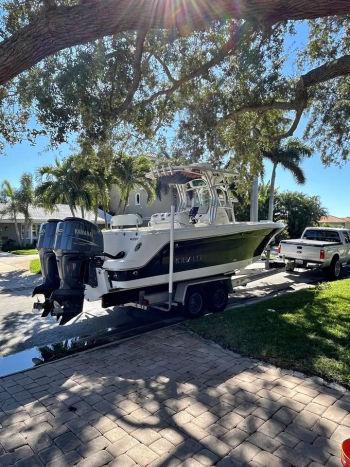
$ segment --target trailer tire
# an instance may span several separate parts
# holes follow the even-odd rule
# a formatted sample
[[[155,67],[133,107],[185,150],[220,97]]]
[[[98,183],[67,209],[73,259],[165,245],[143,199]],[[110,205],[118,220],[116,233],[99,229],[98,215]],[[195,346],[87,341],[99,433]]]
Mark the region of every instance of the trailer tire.
[[[333,258],[331,263],[327,271],[328,277],[332,280],[336,280],[340,277],[342,270],[342,265],[338,256],[337,256]]]
[[[223,312],[227,305],[228,301],[228,291],[226,286],[222,284],[218,284],[211,287],[209,291],[208,296],[209,311],[215,313]]]
[[[184,312],[185,315],[190,318],[196,318],[201,316],[205,313],[206,309],[206,303],[204,290],[200,287],[190,287],[187,292],[185,301]]]

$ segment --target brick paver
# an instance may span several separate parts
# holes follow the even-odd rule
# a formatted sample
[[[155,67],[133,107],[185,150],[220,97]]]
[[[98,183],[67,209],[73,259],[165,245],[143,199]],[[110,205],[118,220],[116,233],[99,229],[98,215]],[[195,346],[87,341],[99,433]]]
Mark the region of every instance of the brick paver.
[[[191,334],[178,326],[135,338],[121,344],[85,353],[22,373],[0,379],[0,465],[31,466],[133,466],[211,466],[248,465],[282,466],[289,465],[315,467],[319,465],[339,465],[339,446],[344,437],[350,437],[350,393],[342,388],[326,387],[319,378],[308,378],[300,374],[282,370],[222,349]]]

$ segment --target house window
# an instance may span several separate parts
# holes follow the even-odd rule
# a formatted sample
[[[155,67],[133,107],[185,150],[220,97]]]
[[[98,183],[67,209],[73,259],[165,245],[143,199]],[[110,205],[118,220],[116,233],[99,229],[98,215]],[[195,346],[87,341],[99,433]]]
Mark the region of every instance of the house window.
[[[135,205],[138,206],[141,204],[141,200],[140,193],[136,193],[135,196]]]

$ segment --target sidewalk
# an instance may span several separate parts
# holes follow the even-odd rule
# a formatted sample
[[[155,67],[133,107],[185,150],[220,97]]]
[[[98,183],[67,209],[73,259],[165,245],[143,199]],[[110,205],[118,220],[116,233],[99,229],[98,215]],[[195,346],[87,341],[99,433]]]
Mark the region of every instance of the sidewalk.
[[[0,257],[0,274],[22,270],[23,271],[29,269],[29,264],[32,259],[38,258],[38,254],[32,255],[18,255],[3,253]]]
[[[339,465],[339,445],[343,439],[350,436],[350,392],[339,388],[332,389],[322,385],[318,378],[308,378],[279,370],[242,357],[192,335],[180,326],[151,332],[122,343],[85,353],[0,380],[0,465],[33,466],[90,466],[115,465],[119,467],[135,465],[170,466],[248,465],[283,466],[292,464],[298,466]]]
[[[40,280],[40,276],[31,274],[29,271],[29,264],[32,259],[38,258],[38,255],[7,255],[0,256],[0,293],[3,292],[15,290],[22,290],[34,287]]]

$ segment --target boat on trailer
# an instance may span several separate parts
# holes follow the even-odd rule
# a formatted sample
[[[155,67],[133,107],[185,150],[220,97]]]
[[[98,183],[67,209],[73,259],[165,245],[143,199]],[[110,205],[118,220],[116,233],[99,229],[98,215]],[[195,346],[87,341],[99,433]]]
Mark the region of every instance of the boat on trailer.
[[[174,202],[170,212],[156,213],[152,215],[147,226],[143,226],[140,216],[132,214],[113,216],[110,230],[100,231],[97,226],[83,219],[68,218],[63,221],[52,220],[42,225],[39,236],[38,246],[44,282],[34,290],[33,295],[44,294],[46,302],[34,304],[35,308],[42,310],[44,316],[50,313],[58,316],[62,325],[82,312],[84,298],[90,301],[101,300],[104,307],[133,303],[142,305],[164,303],[165,294],[169,294],[169,309],[175,304],[184,306],[191,316],[203,313],[205,300],[217,311],[225,306],[231,276],[260,257],[267,245],[284,227],[282,223],[268,221],[252,222],[236,222],[234,204],[230,189],[232,176],[228,171],[214,169],[206,165],[194,164],[187,166],[180,166],[157,169],[149,175],[164,189],[172,190]],[[194,290],[202,296],[190,300],[189,293]],[[200,310],[195,306],[199,298],[201,303]]]

